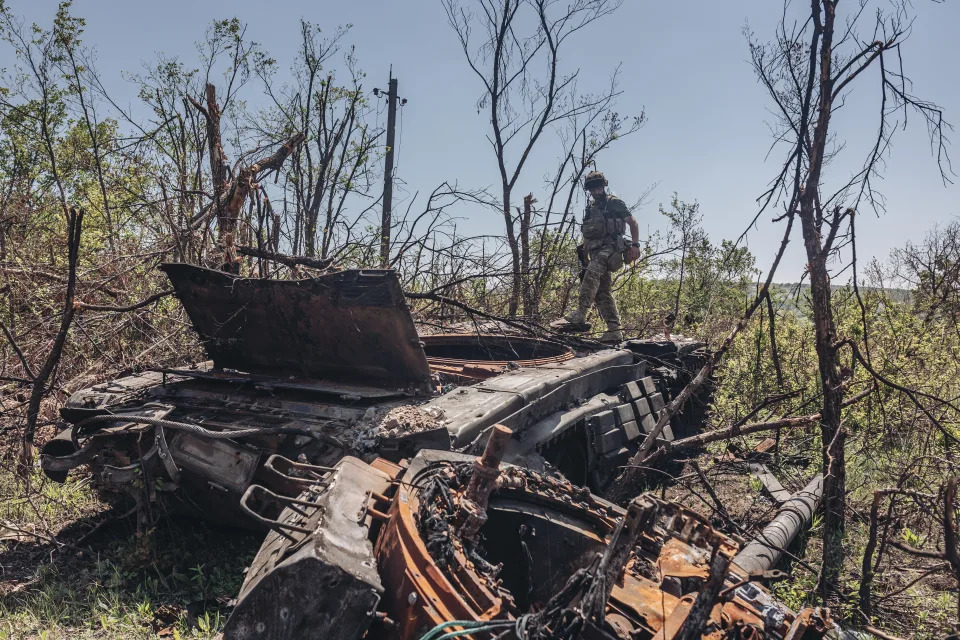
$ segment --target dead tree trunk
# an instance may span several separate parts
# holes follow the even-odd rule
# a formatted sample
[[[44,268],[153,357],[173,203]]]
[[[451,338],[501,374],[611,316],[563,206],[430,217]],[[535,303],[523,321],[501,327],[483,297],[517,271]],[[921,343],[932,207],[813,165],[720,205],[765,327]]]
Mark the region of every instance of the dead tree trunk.
[[[819,190],[833,100],[833,77],[832,70],[835,3],[827,1],[822,4],[817,0],[812,3],[812,15],[814,27],[809,79],[812,85],[815,72],[819,86],[816,116],[806,178],[798,200],[799,217],[808,263],[815,338],[823,400],[820,425],[824,479],[824,548],[819,590],[824,599],[836,589],[843,561],[843,541],[846,505],[844,444],[846,439],[840,425],[840,411],[843,400],[843,390],[837,358],[837,339],[832,307],[831,286],[827,263],[832,241],[844,216],[837,210],[828,223],[830,232],[826,239],[821,236],[825,218],[819,199]],[[818,56],[818,65],[813,64],[814,56]]]
[[[503,198],[502,202],[505,227],[508,245],[511,253],[512,279],[508,309],[509,317],[515,317],[520,307],[522,270],[521,265],[521,254],[511,209],[511,198],[512,186],[505,181],[503,187]]]
[[[217,239],[220,266],[224,271],[239,272],[239,262],[236,249],[237,240],[236,233],[239,217],[244,204],[263,172],[278,169],[292,152],[305,138],[304,133],[296,133],[274,153],[241,169],[235,179],[230,178],[227,167],[228,163],[223,147],[220,123],[220,107],[216,101],[216,88],[209,82],[206,86],[206,107],[188,95],[189,102],[204,115],[206,121],[211,177],[213,189],[213,200],[210,206],[218,224]]]
[[[830,281],[827,271],[825,253],[819,245],[819,235],[806,220],[812,214],[804,213],[802,206],[800,217],[810,266],[811,294],[814,318],[815,340],[823,399],[820,424],[824,478],[824,547],[820,586],[821,593],[824,598],[836,588],[843,562],[843,542],[846,506],[846,476],[844,451],[845,434],[840,424],[844,390],[837,360],[835,323],[833,318]]]
[[[34,437],[42,401],[47,389],[47,383],[60,361],[64,346],[75,312],[74,300],[83,215],[82,211],[70,208],[68,219],[68,276],[60,327],[45,361],[33,380],[33,386],[27,410],[27,422],[23,438],[22,463],[22,471],[26,474],[34,454]]]
[[[221,111],[216,99],[216,87],[208,82],[206,86],[206,111],[201,110],[206,118],[208,151],[214,200],[215,215],[220,223],[218,227],[218,238],[222,238],[223,234],[232,230],[224,227],[222,220],[223,193],[228,186],[228,179],[227,160],[222,143],[220,118]]]

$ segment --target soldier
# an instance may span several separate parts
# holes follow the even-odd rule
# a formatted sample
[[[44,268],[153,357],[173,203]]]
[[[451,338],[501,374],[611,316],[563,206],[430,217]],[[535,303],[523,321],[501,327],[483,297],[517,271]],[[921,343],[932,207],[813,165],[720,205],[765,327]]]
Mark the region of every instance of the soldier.
[[[600,317],[606,322],[607,330],[600,339],[605,342],[621,342],[624,338],[621,328],[618,310],[611,291],[612,273],[621,268],[625,259],[629,264],[640,257],[638,224],[623,201],[614,195],[608,195],[605,190],[608,183],[603,174],[593,170],[584,178],[584,189],[590,193],[591,199],[586,209],[582,226],[584,253],[587,261],[581,283],[577,308],[569,313],[565,318],[552,324],[553,328],[564,331],[581,332],[589,330],[590,325],[586,323],[586,315],[595,301]],[[623,235],[629,225],[632,241],[628,244]]]

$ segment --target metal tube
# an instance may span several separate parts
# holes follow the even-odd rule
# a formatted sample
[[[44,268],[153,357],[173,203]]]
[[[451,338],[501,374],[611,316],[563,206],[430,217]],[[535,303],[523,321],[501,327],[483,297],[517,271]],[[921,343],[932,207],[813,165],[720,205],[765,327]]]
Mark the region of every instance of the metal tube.
[[[499,474],[499,468],[507,445],[512,435],[512,430],[507,427],[497,424],[493,429],[488,439],[483,455],[475,461],[473,473],[467,487],[465,494],[466,499],[476,503],[485,512],[488,499],[495,486],[495,482]]]
[[[487,519],[486,512],[490,494],[496,487],[496,482],[500,474],[499,469],[507,444],[513,433],[510,428],[497,424],[491,432],[482,456],[475,460],[472,474],[457,513],[458,531],[461,538],[472,540]]]
[[[810,525],[813,513],[818,507],[823,497],[823,475],[818,473],[804,489],[796,493],[782,505],[775,518],[733,558],[733,562],[748,575],[756,575],[761,574],[775,566],[782,554],[782,550],[789,546],[799,532]]]

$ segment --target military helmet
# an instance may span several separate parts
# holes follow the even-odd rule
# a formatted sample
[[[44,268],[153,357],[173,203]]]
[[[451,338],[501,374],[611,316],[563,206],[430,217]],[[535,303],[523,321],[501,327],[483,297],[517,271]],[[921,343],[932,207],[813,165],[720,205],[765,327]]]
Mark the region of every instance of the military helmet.
[[[607,187],[608,182],[602,173],[598,171],[591,171],[585,176],[583,186],[585,191],[595,187],[600,186]]]

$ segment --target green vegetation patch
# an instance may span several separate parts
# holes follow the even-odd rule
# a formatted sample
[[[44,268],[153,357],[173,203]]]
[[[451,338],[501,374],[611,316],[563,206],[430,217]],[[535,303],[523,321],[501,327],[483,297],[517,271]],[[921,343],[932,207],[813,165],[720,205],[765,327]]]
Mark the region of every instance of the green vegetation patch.
[[[62,486],[51,483],[32,500],[42,517],[29,518],[23,509],[19,522],[10,521],[11,506],[3,504],[2,518],[21,533],[0,541],[0,566],[4,566],[4,579],[0,586],[0,640],[35,638],[50,639],[213,638],[229,616],[231,602],[241,586],[244,568],[249,564],[263,537],[259,534],[219,528],[166,514],[145,535],[137,536],[135,518],[118,518],[123,513],[101,504],[86,482],[73,480]],[[51,542],[43,521],[66,522]],[[7,471],[0,473],[0,485],[16,482]]]

